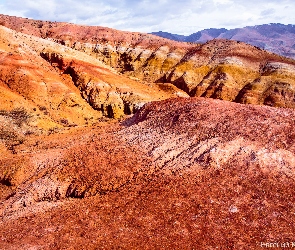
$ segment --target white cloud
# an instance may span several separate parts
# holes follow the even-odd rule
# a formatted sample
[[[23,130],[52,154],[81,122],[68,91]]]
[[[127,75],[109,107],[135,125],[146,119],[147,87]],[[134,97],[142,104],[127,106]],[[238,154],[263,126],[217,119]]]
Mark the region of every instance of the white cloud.
[[[205,28],[234,28],[261,24],[266,23],[275,23],[279,22],[287,24],[290,23],[295,24],[295,4],[294,0],[228,0],[185,0],[181,1],[175,0],[106,0],[99,1],[95,0],[87,0],[83,1],[73,0],[53,0],[49,1],[27,0],[20,0],[8,1],[0,0],[0,5],[1,13],[6,14],[44,20],[72,22],[82,24],[106,26],[117,29],[144,32],[149,32],[161,30],[181,34],[190,34]]]
[[[214,4],[218,5],[219,4],[231,4],[234,2],[230,0],[213,0]]]

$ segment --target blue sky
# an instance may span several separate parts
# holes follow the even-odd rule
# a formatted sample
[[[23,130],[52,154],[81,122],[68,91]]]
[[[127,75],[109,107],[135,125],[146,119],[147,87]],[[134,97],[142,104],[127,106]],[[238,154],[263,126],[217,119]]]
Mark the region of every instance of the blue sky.
[[[182,34],[187,35],[206,28],[232,28],[250,26],[261,24],[274,23],[295,24],[295,0],[184,0],[119,0],[100,0],[102,1],[90,0],[81,1],[75,0],[49,0],[45,1],[31,0],[0,0],[0,13],[10,15],[25,17],[42,20],[73,22],[79,24],[104,26],[121,30],[145,32],[159,31],[160,30],[178,34]]]

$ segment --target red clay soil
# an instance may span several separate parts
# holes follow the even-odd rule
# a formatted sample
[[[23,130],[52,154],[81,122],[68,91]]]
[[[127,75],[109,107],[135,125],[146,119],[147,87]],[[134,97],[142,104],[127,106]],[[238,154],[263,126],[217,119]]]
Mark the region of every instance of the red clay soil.
[[[260,244],[270,242],[294,242],[295,199],[294,195],[295,131],[294,110],[261,106],[245,105],[203,98],[178,98],[147,104],[135,115],[124,121],[98,125],[92,128],[72,129],[66,132],[45,137],[34,137],[15,148],[14,155],[8,152],[0,159],[1,186],[1,196],[0,249],[262,249]]]

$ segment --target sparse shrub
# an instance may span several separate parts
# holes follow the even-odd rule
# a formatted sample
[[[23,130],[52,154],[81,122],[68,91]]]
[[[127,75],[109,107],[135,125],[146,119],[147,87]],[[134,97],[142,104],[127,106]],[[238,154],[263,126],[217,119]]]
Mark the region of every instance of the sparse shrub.
[[[2,127],[0,129],[0,140],[4,141],[5,145],[9,147],[15,146],[23,143],[25,139],[23,138],[25,137],[17,133],[18,132],[10,128]]]
[[[39,106],[39,110],[42,111],[46,111],[48,109],[44,106]]]
[[[57,127],[52,127],[48,130],[48,134],[53,134],[58,132],[59,130],[59,128]]]
[[[23,108],[17,108],[10,111],[2,110],[0,110],[0,115],[3,116],[11,118],[15,124],[19,127],[20,127],[24,124],[28,124],[29,121],[32,116]]]
[[[38,106],[40,111],[44,111],[43,112],[44,115],[48,115],[49,113],[46,107],[44,106]]]
[[[24,135],[27,136],[35,134],[35,132],[34,131],[28,130],[29,131],[25,131]]]
[[[60,120],[60,123],[66,126],[70,125],[69,124],[68,120],[64,118]]]
[[[26,139],[26,136],[28,136],[35,133],[34,129],[30,128],[29,123],[29,122],[32,117],[32,115],[27,112],[24,108],[17,108],[10,111],[4,110],[0,110],[0,116],[1,120],[0,127],[0,140],[8,149],[13,150],[14,146],[16,146],[20,144],[23,144]]]

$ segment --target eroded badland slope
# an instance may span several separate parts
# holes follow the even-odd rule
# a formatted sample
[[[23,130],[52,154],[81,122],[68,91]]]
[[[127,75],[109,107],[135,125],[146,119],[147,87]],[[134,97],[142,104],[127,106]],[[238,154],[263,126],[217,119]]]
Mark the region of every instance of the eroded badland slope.
[[[39,21],[10,17],[1,15],[0,33],[0,249],[255,249],[259,249],[263,242],[292,242],[294,233],[294,188],[295,160],[294,61],[258,49],[247,44],[217,39],[202,45],[171,42],[151,35],[118,31],[106,28],[80,26],[71,24]]]
[[[126,114],[133,114],[146,102],[165,99],[170,97],[185,96],[189,95],[170,84],[152,84],[144,83],[122,76],[113,69],[96,59],[86,54],[47,40],[17,32],[0,25],[0,92],[1,100],[0,105],[1,137],[8,145],[13,141],[17,143],[23,140],[23,134],[35,134],[46,133],[66,127],[90,125],[98,121],[102,117],[119,118]]]
[[[224,40],[214,40],[201,45],[175,42],[148,34],[125,32],[102,27],[81,26],[67,23],[37,21],[0,15],[1,24],[17,31],[51,40],[87,54],[100,60],[124,74],[149,82],[160,82],[171,83],[191,96],[198,96],[214,98],[242,103],[261,104],[273,106],[294,108],[294,84],[295,74],[294,61],[262,50],[256,47],[240,42]]]
[[[16,154],[1,159],[2,184],[1,222],[0,231],[1,236],[0,247],[6,249],[27,249],[31,248],[50,249],[139,249],[209,249],[219,247],[223,249],[260,249],[260,242],[291,240],[294,230],[294,155],[295,151],[294,116],[293,110],[237,104],[228,102],[201,98],[183,98],[151,103],[143,108],[133,117],[119,124],[80,129],[71,134],[52,135],[46,138],[31,139],[15,149]]]

